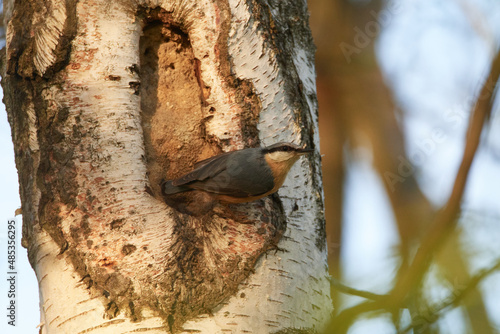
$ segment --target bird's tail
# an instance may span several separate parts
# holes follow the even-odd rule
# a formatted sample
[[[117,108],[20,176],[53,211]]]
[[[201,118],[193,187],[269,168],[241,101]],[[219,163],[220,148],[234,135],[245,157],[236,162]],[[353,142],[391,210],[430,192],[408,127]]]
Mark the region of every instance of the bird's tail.
[[[172,180],[162,180],[160,186],[161,186],[161,190],[163,195],[171,195],[175,194],[192,190],[192,189],[186,186],[175,186],[172,184]]]

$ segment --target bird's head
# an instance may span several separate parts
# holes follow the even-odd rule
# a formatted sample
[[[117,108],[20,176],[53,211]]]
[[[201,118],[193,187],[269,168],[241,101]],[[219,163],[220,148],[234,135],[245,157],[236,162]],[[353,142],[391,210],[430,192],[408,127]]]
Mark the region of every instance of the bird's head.
[[[267,147],[262,150],[267,160],[279,164],[284,163],[291,166],[300,156],[315,151],[312,149],[306,149],[292,143],[285,143],[281,142]]]

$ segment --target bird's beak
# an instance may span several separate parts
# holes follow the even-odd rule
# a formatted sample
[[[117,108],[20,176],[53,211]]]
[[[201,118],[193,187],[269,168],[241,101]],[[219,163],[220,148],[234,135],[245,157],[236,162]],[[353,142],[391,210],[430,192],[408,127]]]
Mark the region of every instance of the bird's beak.
[[[305,154],[309,153],[314,152],[314,149],[310,149],[302,148],[296,151],[300,154]]]

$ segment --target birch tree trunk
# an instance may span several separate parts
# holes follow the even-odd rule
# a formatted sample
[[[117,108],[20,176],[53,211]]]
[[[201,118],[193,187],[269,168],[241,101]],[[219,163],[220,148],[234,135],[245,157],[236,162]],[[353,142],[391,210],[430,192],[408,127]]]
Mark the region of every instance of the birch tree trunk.
[[[2,85],[15,148],[23,212],[23,241],[39,282],[42,333],[128,333],[132,332],[271,333],[300,329],[305,333],[321,330],[332,312],[327,269],[313,52],[314,48],[308,25],[307,4],[301,1],[268,1],[208,0],[194,1],[20,0],[5,2],[7,41],[2,63]],[[245,147],[273,144],[284,140],[314,147],[317,153],[295,164],[279,194],[236,208],[238,215],[227,215],[229,208],[199,218],[179,213],[164,203],[159,192],[160,179],[176,177],[192,169],[195,162],[219,153]]]

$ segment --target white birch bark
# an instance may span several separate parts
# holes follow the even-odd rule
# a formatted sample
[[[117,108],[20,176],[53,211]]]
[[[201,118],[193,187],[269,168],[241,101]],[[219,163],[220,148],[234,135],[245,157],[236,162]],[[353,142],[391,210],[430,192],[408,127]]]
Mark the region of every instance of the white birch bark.
[[[2,70],[5,99],[13,134],[23,202],[23,239],[40,285],[41,333],[128,333],[132,332],[271,333],[292,329],[316,332],[326,324],[332,311],[326,257],[313,55],[314,51],[307,22],[306,3],[292,1],[260,2],[230,0],[226,1],[31,1],[6,2],[7,44]],[[316,154],[295,164],[278,195],[243,207],[254,224],[244,224],[219,214],[198,218],[180,214],[165,204],[158,195],[158,178],[174,176],[191,167],[193,162],[217,153],[259,144],[269,145],[283,140],[316,147]],[[156,23],[163,39],[153,58],[149,57]],[[186,83],[180,88],[168,81],[168,72],[175,76],[186,75]],[[173,54],[188,60],[165,67],[162,59]],[[189,81],[197,83],[199,100],[193,99]],[[158,57],[158,71],[149,71],[147,62]],[[278,239],[277,250],[270,250]]]

